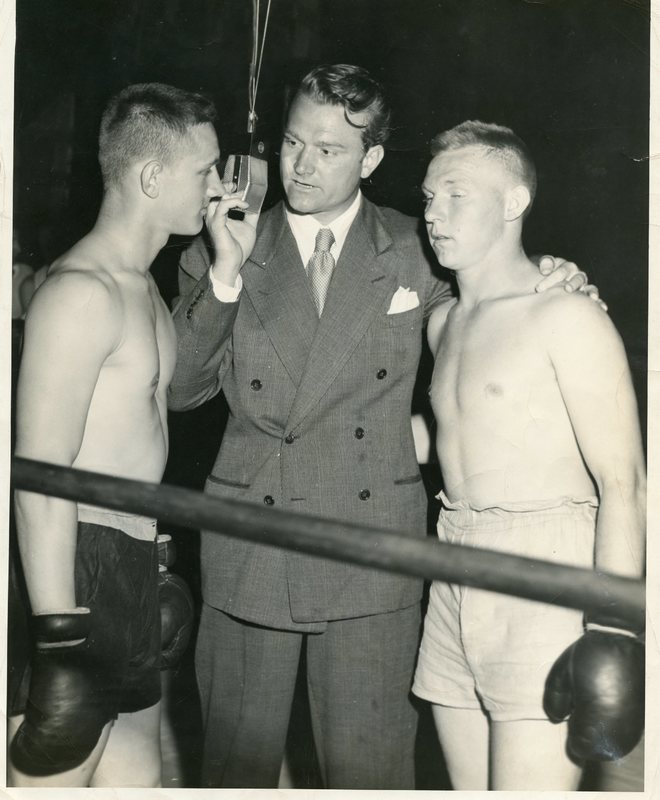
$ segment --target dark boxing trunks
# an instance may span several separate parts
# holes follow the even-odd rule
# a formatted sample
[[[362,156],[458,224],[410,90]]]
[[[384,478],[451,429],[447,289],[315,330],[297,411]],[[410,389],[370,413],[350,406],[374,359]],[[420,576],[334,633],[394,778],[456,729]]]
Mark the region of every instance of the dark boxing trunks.
[[[161,646],[160,613],[158,598],[158,555],[155,541],[140,540],[105,525],[79,522],[75,570],[76,595],[77,605],[91,608],[92,628],[86,643],[90,653],[102,670],[99,683],[106,696],[109,711],[108,720],[115,718],[118,713],[129,713],[150,707],[159,701],[161,696],[159,663]],[[24,712],[30,676],[26,674],[10,713],[16,714]]]

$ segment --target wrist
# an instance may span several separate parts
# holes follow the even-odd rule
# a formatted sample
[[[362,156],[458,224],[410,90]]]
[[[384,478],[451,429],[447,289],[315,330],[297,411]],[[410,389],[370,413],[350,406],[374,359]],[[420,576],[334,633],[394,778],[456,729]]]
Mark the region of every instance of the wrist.
[[[637,640],[637,634],[629,630],[612,626],[604,625],[594,622],[587,622],[585,624],[585,630],[588,632],[594,631],[618,635],[623,635]]]
[[[91,626],[91,612],[89,608],[83,607],[77,607],[72,609],[35,613],[32,617],[33,630],[37,647],[43,649],[73,645],[84,641],[89,634]]]
[[[242,289],[242,280],[240,274],[237,274],[230,283],[220,279],[217,274],[213,272],[212,267],[209,272],[209,278],[212,290],[217,300],[226,303],[232,303],[237,301]]]
[[[240,266],[237,267],[234,265],[229,266],[219,261],[216,261],[211,264],[211,274],[213,281],[221,283],[227,286],[234,287],[236,283],[240,270]]]

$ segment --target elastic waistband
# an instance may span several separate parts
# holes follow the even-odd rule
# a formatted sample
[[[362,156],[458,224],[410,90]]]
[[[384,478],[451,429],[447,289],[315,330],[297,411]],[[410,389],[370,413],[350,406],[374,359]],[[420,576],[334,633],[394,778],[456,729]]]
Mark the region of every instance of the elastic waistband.
[[[436,496],[442,503],[438,522],[466,530],[472,529],[479,530],[505,528],[521,525],[533,524],[534,520],[547,519],[569,515],[594,520],[598,506],[598,498],[594,496],[578,498],[565,496],[534,501],[504,501],[483,506],[476,506],[464,500],[449,501],[443,491]]]
[[[599,504],[597,496],[589,496],[582,498],[575,498],[566,496],[533,501],[504,501],[482,506],[473,505],[464,500],[450,501],[442,490],[435,498],[440,500],[444,510],[469,510],[477,512],[483,512],[495,510],[524,513],[529,512],[543,511],[566,506],[590,506],[596,509]]]
[[[148,541],[155,541],[157,533],[157,524],[155,519],[85,504],[78,502],[78,521],[101,525],[119,530],[136,539]]]

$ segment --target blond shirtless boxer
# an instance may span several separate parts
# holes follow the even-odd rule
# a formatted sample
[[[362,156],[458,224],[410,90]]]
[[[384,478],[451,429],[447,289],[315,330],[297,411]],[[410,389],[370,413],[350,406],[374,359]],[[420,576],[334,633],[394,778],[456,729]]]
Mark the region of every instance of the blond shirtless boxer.
[[[105,191],[95,228],[52,265],[47,280],[36,294],[28,311],[17,398],[17,456],[149,482],[161,480],[168,452],[166,393],[175,365],[176,338],[171,318],[148,269],[170,234],[197,234],[205,218],[216,248],[215,275],[220,281],[235,273],[249,255],[255,239],[255,216],[239,221],[227,218],[229,208],[247,206],[225,191],[216,170],[219,155],[212,104],[203,97],[160,84],[130,85],[112,100],[103,115],[98,149]],[[9,784],[25,786],[158,786],[160,781],[159,719],[160,715],[160,622],[157,593],[156,521],[28,492],[16,492],[16,513],[19,545],[33,616],[36,644],[26,702],[10,722]]]
[[[535,169],[522,142],[507,128],[470,121],[436,137],[423,187],[428,234],[439,263],[456,273],[460,297],[433,312],[427,334],[436,359],[430,394],[437,422],[437,445],[444,486],[438,532],[442,541],[503,551],[631,576],[640,576],[643,568],[645,480],[641,438],[633,390],[622,342],[605,312],[585,297],[558,291],[535,293],[536,269],[522,250],[521,231],[536,189]],[[553,662],[583,634],[582,612],[453,585],[433,583],[413,692],[433,703],[434,718],[455,790],[577,789],[581,766],[567,754],[567,723],[551,724],[543,709],[544,685]],[[616,650],[624,678],[639,679],[639,642],[623,633],[599,631],[597,645]],[[616,710],[623,714],[641,714],[639,706]]]

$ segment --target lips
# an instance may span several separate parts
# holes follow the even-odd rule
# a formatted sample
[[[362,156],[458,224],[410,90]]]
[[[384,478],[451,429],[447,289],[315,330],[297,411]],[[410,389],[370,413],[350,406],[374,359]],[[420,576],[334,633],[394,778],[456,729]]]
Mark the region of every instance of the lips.
[[[317,188],[316,186],[307,183],[301,182],[295,179],[292,179],[291,182],[296,188],[303,190],[311,190]]]

